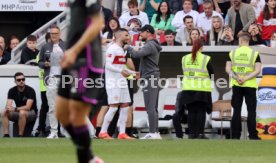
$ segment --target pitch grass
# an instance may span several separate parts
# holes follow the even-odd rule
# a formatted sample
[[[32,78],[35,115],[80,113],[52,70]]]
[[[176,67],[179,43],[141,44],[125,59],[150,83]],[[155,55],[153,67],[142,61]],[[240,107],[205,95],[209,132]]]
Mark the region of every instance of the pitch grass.
[[[103,140],[93,140],[93,148],[96,154],[104,159],[106,163],[276,163],[276,141],[249,141],[213,140],[177,140],[168,139],[164,140],[139,140],[129,141],[111,140],[107,141]],[[36,138],[19,139],[13,138],[15,139],[0,139],[0,163],[72,163],[76,162],[75,152],[74,147],[69,139],[48,140]]]

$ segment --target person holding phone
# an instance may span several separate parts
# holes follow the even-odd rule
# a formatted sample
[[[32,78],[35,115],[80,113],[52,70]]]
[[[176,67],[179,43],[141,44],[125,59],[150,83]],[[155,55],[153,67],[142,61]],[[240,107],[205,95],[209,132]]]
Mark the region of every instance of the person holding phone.
[[[225,26],[222,34],[220,39],[218,43],[218,45],[235,45],[237,44],[234,39],[233,31],[232,30],[229,26]]]

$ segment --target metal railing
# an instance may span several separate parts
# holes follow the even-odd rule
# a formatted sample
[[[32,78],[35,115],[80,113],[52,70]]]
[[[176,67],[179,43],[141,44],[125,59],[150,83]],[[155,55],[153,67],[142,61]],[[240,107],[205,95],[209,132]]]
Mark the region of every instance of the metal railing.
[[[60,27],[61,31],[66,28],[68,23],[66,20],[66,11],[64,11],[47,23],[41,27],[31,34],[31,35],[35,35],[37,38],[37,49],[41,49],[39,48],[46,42],[45,40],[45,36],[49,30],[49,29],[52,25],[56,25]],[[19,44],[17,47],[12,50],[11,55],[11,59],[8,64],[16,64],[20,62],[21,54],[22,49],[26,46],[27,38],[24,38]]]

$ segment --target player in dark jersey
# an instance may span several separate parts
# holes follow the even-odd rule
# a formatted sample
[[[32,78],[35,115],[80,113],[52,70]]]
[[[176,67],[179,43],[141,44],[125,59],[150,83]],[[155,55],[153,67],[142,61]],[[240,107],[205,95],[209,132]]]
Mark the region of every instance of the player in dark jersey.
[[[58,90],[58,94],[56,107],[57,111],[57,117],[60,122],[68,132],[70,135],[74,144],[76,145],[78,160],[79,163],[102,163],[103,161],[93,155],[90,149],[91,141],[86,121],[86,118],[90,111],[91,105],[95,105],[97,103],[99,87],[88,86],[84,79],[92,79],[95,83],[96,79],[100,79],[103,72],[103,65],[101,47],[101,42],[99,34],[104,25],[104,21],[101,12],[101,7],[96,0],[69,0],[70,10],[70,25],[67,37],[68,44],[64,57],[61,62],[62,73]]]

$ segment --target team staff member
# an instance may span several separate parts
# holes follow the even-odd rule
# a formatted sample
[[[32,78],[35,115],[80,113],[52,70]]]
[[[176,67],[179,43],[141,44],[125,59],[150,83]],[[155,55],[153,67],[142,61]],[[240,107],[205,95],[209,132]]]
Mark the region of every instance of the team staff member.
[[[158,64],[159,62],[159,58],[161,49],[162,49],[158,41],[154,37],[155,32],[154,28],[150,25],[146,25],[139,30],[141,31],[140,35],[143,41],[146,41],[145,45],[139,50],[135,50],[130,47],[127,48],[128,52],[132,58],[140,58],[140,67],[139,65],[140,70],[141,78],[145,79],[145,86],[143,89],[144,100],[146,109],[148,114],[149,126],[149,133],[145,135],[142,139],[162,139],[158,131],[158,102],[159,90],[158,81],[160,77],[160,73]]]
[[[239,43],[240,47],[230,52],[228,60],[226,64],[226,71],[231,77],[231,83],[233,92],[231,104],[234,109],[234,111],[231,123],[232,135],[232,139],[240,139],[241,133],[241,110],[243,102],[244,97],[247,106],[248,114],[247,123],[249,135],[249,139],[257,140],[261,139],[257,136],[256,123],[256,103],[257,105],[256,96],[256,91],[257,87],[256,76],[260,73],[261,69],[261,60],[258,52],[254,50],[249,47],[249,42],[250,38],[249,34],[246,33],[239,36]]]
[[[204,129],[206,117],[206,112],[210,114],[212,106],[211,87],[211,82],[210,78],[214,71],[210,61],[211,57],[201,53],[204,43],[202,39],[196,39],[193,44],[192,53],[187,55],[183,56],[182,61],[183,74],[184,76],[182,82],[182,94],[183,104],[185,104],[188,110],[188,115],[187,119],[189,131],[189,138],[192,139],[196,138],[201,139],[206,139],[204,133]]]

